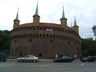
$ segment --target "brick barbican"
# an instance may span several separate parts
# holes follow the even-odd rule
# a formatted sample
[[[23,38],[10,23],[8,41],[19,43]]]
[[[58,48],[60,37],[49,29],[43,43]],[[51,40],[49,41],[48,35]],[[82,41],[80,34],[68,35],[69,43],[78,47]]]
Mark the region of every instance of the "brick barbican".
[[[14,19],[14,23],[13,30],[11,32],[11,43],[10,56],[13,57],[19,57],[27,55],[34,55],[40,57],[38,58],[50,59],[54,58],[56,54],[57,55],[59,56],[66,55],[73,56],[75,55],[79,58],[81,54],[81,40],[79,34],[79,26],[77,26],[76,19],[74,21],[74,26],[72,27],[67,26],[67,18],[65,18],[64,13],[64,8],[62,14],[62,18],[60,19],[61,23],[61,24],[50,23],[46,23],[40,22],[40,16],[38,14],[38,3],[37,5],[35,15],[33,17],[33,23],[20,24],[20,20],[18,18],[18,11],[17,13],[15,21]]]

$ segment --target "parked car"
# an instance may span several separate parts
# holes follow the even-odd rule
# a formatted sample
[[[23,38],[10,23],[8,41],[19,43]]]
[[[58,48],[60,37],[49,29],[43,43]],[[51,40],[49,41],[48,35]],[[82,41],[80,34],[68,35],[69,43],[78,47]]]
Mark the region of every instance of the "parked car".
[[[58,57],[54,59],[54,62],[72,62],[73,61],[73,57],[69,56],[61,56],[63,57]]]
[[[96,59],[94,56],[87,56],[89,57],[85,57],[81,58],[81,61],[84,62],[94,62]]]
[[[6,57],[4,53],[0,53],[0,63],[1,61],[5,62],[6,61]]]
[[[95,59],[96,61],[96,56],[93,56]]]
[[[39,61],[38,57],[37,57],[33,55],[27,55],[27,56],[19,58],[17,58],[17,62],[38,62]]]

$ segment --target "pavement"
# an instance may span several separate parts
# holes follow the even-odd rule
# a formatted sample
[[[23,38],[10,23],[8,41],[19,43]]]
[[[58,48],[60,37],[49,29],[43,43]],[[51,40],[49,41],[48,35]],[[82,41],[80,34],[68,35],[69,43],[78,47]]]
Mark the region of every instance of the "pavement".
[[[7,59],[7,61],[5,62],[0,62],[0,72],[28,72],[26,71],[31,72],[96,72],[96,62],[88,62],[84,63],[79,61],[80,60],[74,60],[73,62],[69,62],[65,63],[67,62],[61,63],[54,63],[53,60],[47,59],[39,59],[41,60],[37,63],[19,63],[15,60],[17,59]]]
[[[44,62],[48,62],[46,61],[50,62],[53,62],[53,60],[51,59],[39,59],[39,61]],[[16,59],[7,59],[7,61],[16,61]],[[81,60],[77,59],[73,61],[75,61],[76,62]]]

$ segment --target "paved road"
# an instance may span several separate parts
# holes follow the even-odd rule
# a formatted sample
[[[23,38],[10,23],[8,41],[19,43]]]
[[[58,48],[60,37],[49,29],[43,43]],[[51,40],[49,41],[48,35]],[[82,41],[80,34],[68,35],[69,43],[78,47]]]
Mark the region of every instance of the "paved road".
[[[70,63],[55,63],[51,60],[40,60],[40,62],[38,63],[19,63],[15,61],[17,60],[7,60],[7,62],[0,62],[0,72],[96,72],[96,62],[91,62],[83,63],[77,60],[74,61]]]

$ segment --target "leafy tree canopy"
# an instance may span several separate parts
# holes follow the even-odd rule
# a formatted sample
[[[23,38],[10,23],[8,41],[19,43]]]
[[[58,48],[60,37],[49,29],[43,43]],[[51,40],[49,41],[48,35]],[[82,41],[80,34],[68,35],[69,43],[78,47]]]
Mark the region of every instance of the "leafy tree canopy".
[[[88,56],[89,55],[96,56],[96,41],[95,40],[87,39],[82,39],[81,41],[82,53],[83,55]]]
[[[0,30],[0,50],[9,50],[10,48],[10,31],[5,30],[3,31]]]

